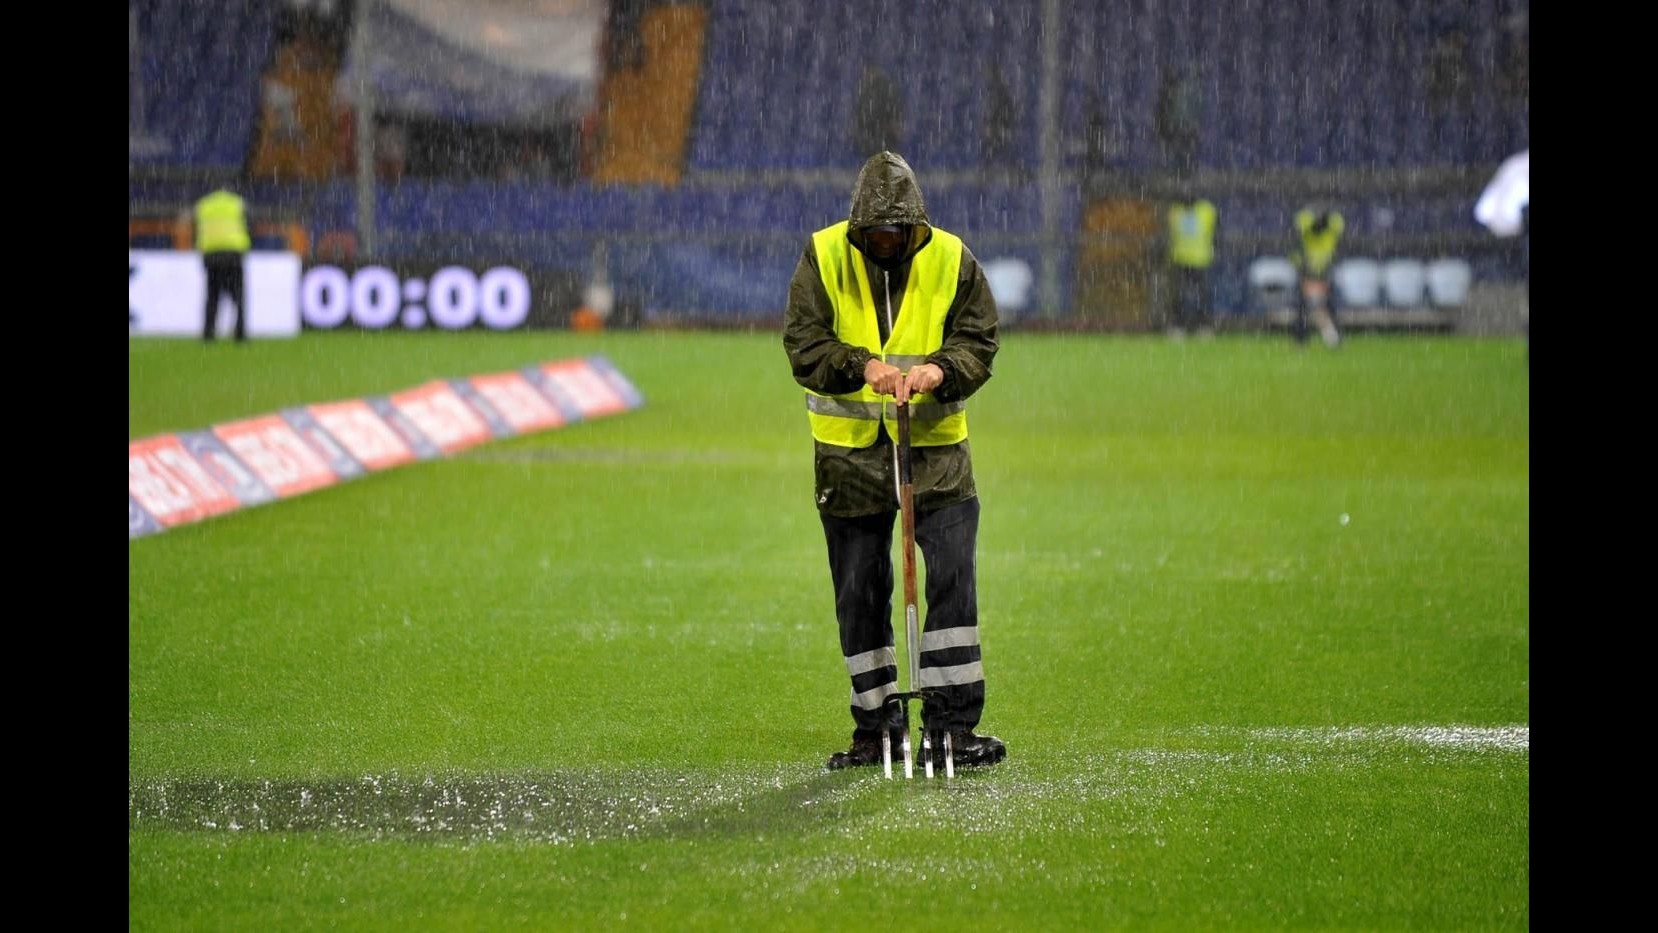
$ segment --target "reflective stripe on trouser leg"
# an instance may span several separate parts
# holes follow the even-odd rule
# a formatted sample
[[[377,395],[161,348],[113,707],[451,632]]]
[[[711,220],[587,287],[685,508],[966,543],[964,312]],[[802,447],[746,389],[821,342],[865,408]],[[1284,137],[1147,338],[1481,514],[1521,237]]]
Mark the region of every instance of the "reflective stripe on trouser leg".
[[[928,694],[922,714],[929,728],[972,729],[980,722],[986,696],[978,633],[976,587],[976,537],[980,507],[977,497],[942,509],[917,515],[916,540],[926,564],[926,616],[920,656],[920,687]]]
[[[851,681],[850,712],[855,723],[854,737],[875,737],[883,720],[882,708],[886,698],[899,689],[892,628],[892,597],[894,580],[891,551],[895,513],[846,518],[819,514],[825,532],[841,646]]]

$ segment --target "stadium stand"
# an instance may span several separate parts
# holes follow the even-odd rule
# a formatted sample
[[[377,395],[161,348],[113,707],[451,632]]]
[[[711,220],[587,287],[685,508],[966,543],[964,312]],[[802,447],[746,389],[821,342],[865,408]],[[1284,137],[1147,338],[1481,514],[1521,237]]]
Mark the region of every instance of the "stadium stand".
[[[1040,4],[916,2],[864,17],[802,0],[646,4],[637,66],[604,77],[600,144],[586,177],[563,181],[406,175],[375,190],[376,254],[383,259],[509,260],[569,269],[586,268],[596,241],[606,243],[615,287],[665,320],[703,316],[740,322],[774,317],[806,232],[844,216],[852,174],[867,153],[854,152],[851,131],[861,66],[874,62],[902,80],[901,152],[919,169],[934,221],[967,237],[982,260],[1009,259],[1040,269],[1044,254],[1059,255],[1058,313],[1129,328],[1146,319],[1101,308],[1149,301],[1160,201],[1170,191],[1155,113],[1165,66],[1190,63],[1202,98],[1197,174],[1220,213],[1213,286],[1217,312],[1248,317],[1263,310],[1249,279],[1253,261],[1288,250],[1291,208],[1311,193],[1338,204],[1349,224],[1342,252],[1382,260],[1410,256],[1460,256],[1473,283],[1516,277],[1517,261],[1472,220],[1470,202],[1493,165],[1529,144],[1526,94],[1514,92],[1503,24],[1528,11],[1528,0],[1474,0],[1450,6],[1425,0],[1347,7],[1297,0],[1261,6],[1153,0],[1065,8],[1059,47],[1057,244],[1045,240],[1039,118],[1044,50]],[[319,100],[330,74],[299,61],[275,28],[277,4],[228,0],[212,18],[182,0],[135,0],[134,95],[128,180],[133,243],[165,244],[165,222],[201,193],[207,172],[235,175],[258,220],[300,228],[265,234],[263,244],[328,244],[331,253],[354,250],[357,196],[340,135],[304,107],[297,133],[319,142],[285,153],[262,81],[272,78]],[[984,150],[991,60],[1012,94],[1009,166],[988,166]],[[1103,130],[1104,181],[1098,190],[1080,191],[1091,119]],[[317,150],[331,150],[332,171],[323,170]]]
[[[276,47],[276,5],[258,0],[221,0],[208,9],[202,5],[166,0],[131,0],[133,57],[129,137],[146,141],[142,147],[129,147],[129,163],[240,169],[247,159],[260,106],[260,78]]]

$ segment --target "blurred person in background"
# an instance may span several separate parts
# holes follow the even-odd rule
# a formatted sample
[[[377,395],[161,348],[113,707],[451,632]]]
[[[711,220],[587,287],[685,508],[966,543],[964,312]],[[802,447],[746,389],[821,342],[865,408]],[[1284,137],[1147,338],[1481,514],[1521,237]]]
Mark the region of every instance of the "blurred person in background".
[[[828,759],[829,770],[881,763],[880,730],[902,728],[892,621],[892,540],[897,508],[895,405],[911,404],[915,537],[925,561],[927,609],[919,656],[924,728],[949,731],[956,763],[966,766],[991,765],[1005,757],[1004,742],[975,734],[985,702],[976,599],[976,540],[980,510],[967,437],[966,400],[988,381],[998,348],[996,303],[979,262],[959,238],[930,224],[914,170],[899,155],[884,150],[865,161],[853,189],[849,218],[812,234],[789,285],[783,340],[795,381],[802,386],[815,449],[815,498],[827,544],[841,647],[851,684],[852,744]]]
[[[882,68],[876,65],[865,65],[856,96],[851,138],[855,150],[860,157],[898,147],[902,120],[902,99],[898,88]]]
[[[1173,296],[1173,310],[1169,334],[1178,340],[1194,329],[1200,336],[1213,336],[1210,271],[1214,258],[1214,246],[1217,212],[1212,202],[1183,191],[1181,198],[1169,206],[1167,214],[1168,230],[1167,257]]]
[[[1182,179],[1189,177],[1196,167],[1196,154],[1201,135],[1202,105],[1200,89],[1191,64],[1183,62],[1162,69],[1155,117],[1156,131],[1164,152],[1166,167]]]
[[[1318,328],[1326,346],[1333,348],[1339,345],[1341,337],[1335,322],[1330,296],[1330,271],[1335,261],[1339,241],[1344,229],[1344,219],[1340,213],[1329,207],[1310,205],[1297,212],[1294,219],[1296,239],[1291,258],[1299,273],[1293,337],[1298,344],[1304,344],[1307,338],[1309,317]]]
[[[220,299],[228,294],[234,307],[234,339],[239,342],[245,342],[247,314],[244,291],[244,259],[251,245],[243,198],[221,187],[199,199],[194,206],[195,249],[201,254],[206,274],[206,295],[204,307],[203,341],[211,344],[215,337]]]
[[[992,61],[987,75],[983,149],[984,161],[986,165],[999,170],[1014,168],[1016,155],[1015,136],[1018,119],[1017,106],[1012,92],[1002,73],[999,62]]]

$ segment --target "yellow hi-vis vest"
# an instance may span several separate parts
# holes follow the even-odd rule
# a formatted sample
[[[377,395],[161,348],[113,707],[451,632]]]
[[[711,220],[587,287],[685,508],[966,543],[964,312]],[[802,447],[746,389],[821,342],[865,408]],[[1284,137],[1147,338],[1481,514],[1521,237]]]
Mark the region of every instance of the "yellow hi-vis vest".
[[[245,252],[249,250],[251,242],[243,214],[243,199],[227,191],[215,191],[196,202],[195,209],[197,250],[201,252]]]
[[[1297,264],[1305,272],[1314,276],[1323,276],[1333,260],[1338,242],[1344,228],[1344,220],[1339,213],[1331,212],[1329,225],[1322,234],[1314,233],[1311,228],[1316,218],[1312,211],[1302,210],[1295,216],[1295,225],[1301,240],[1302,248]]]
[[[1206,200],[1200,200],[1191,205],[1179,204],[1170,207],[1168,212],[1170,255],[1171,262],[1181,266],[1192,268],[1206,268],[1212,264],[1214,253],[1214,235],[1217,213],[1213,204]]]
[[[835,334],[842,342],[868,349],[905,373],[942,345],[945,319],[956,293],[962,252],[962,240],[934,226],[931,241],[912,258],[901,308],[885,345],[881,344],[877,314],[886,314],[885,297],[875,298],[861,255],[847,240],[848,221],[815,232],[813,242],[822,280],[835,311]],[[878,427],[884,423],[889,437],[897,441],[896,410],[893,397],[880,395],[865,383],[858,391],[839,395],[823,395],[807,390],[805,399],[813,438],[823,443],[844,447],[865,448],[876,442]],[[967,437],[966,402],[939,403],[929,392],[910,397],[911,446],[938,446],[958,443]]]

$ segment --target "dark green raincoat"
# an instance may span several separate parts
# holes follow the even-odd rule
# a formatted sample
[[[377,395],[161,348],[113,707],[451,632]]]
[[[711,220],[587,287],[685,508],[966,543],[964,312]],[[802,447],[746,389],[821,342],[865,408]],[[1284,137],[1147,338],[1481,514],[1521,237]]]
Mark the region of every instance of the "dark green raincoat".
[[[864,384],[863,371],[871,352],[839,341],[834,330],[834,310],[822,281],[814,248],[809,239],[790,283],[783,338],[796,383],[821,394],[852,393]],[[998,349],[996,307],[982,269],[964,244],[956,292],[947,315],[941,347],[925,359],[943,369],[944,382],[932,393],[939,403],[967,399],[991,378],[993,359]],[[876,442],[868,448],[845,448],[815,441],[816,503],[822,512],[843,518],[897,510],[891,441],[879,431]],[[928,245],[932,230],[914,172],[899,155],[883,151],[866,161],[855,183],[849,216],[848,239],[861,251],[860,228],[888,224],[912,224],[913,231],[906,261]],[[932,511],[976,496],[968,440],[954,445],[910,448],[917,511]],[[902,300],[909,270],[908,260],[888,274],[866,258],[864,263],[878,308],[877,316],[883,341],[889,333],[884,311],[885,294],[890,293],[894,320],[902,313]],[[803,438],[811,438],[802,392],[799,427]]]

